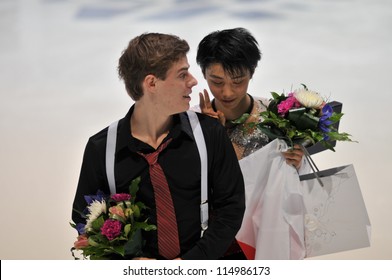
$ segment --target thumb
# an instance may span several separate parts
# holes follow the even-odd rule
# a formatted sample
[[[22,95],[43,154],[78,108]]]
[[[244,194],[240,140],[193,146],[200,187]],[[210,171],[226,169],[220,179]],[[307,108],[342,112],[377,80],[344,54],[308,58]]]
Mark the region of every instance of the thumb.
[[[218,118],[220,122],[223,126],[225,126],[226,120],[224,113],[218,110],[217,112],[218,116]]]

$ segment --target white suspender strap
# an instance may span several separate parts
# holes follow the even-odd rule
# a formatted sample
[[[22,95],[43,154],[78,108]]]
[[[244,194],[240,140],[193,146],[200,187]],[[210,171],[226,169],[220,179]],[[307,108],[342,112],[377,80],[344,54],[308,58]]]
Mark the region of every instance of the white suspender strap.
[[[106,156],[106,172],[110,190],[111,194],[115,194],[116,192],[116,188],[114,171],[115,155],[116,145],[117,131],[118,121],[115,121],[109,126],[107,135]]]
[[[193,132],[199,153],[201,162],[201,202],[200,207],[201,227],[202,229],[201,234],[202,236],[204,232],[208,227],[208,180],[208,169],[207,152],[204,137],[197,114],[193,111],[189,110],[187,112]],[[110,190],[111,194],[116,194],[116,188],[114,172],[115,155],[117,132],[118,121],[115,121],[109,126],[107,135],[106,156],[106,172]]]
[[[208,227],[208,187],[207,189],[208,183],[208,171],[207,164],[208,166],[207,153],[206,146],[204,137],[197,114],[193,110],[188,110],[187,112],[193,132],[199,153],[201,162],[201,201],[200,208],[201,226],[202,230],[201,234],[202,236],[204,232]]]

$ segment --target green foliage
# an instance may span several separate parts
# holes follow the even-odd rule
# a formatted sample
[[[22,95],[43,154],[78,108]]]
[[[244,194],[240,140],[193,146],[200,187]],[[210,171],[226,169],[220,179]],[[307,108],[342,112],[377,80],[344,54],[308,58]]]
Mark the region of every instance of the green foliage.
[[[261,112],[262,122],[248,123],[246,124],[252,127],[256,127],[269,137],[270,141],[277,138],[285,140],[291,146],[297,143],[304,145],[312,145],[320,142],[328,149],[335,151],[329,141],[351,141],[350,134],[343,132],[338,132],[334,126],[337,123],[341,120],[343,113],[332,112],[327,110],[324,118],[322,109],[325,105],[325,101],[321,107],[315,108],[307,107],[299,102],[293,95],[289,97],[282,93],[271,92],[272,98],[266,111]],[[278,109],[281,103],[286,101],[289,98],[295,99],[295,105],[291,105],[290,102],[284,104],[284,106],[293,106],[284,113],[279,113]],[[321,98],[316,92],[309,91],[306,85],[302,84],[309,98]],[[249,118],[249,114],[244,114],[232,123],[244,123]]]
[[[70,250],[75,259],[79,259],[74,254],[75,250],[80,250],[84,258],[88,258],[93,260],[104,259],[129,259],[143,255],[143,249],[145,242],[143,239],[143,231],[148,231],[157,230],[156,226],[149,223],[144,213],[147,208],[141,201],[136,202],[136,195],[139,189],[140,177],[137,177],[130,185],[129,189],[130,199],[118,201],[110,197],[106,197],[106,212],[104,211],[95,219],[91,223],[91,228],[86,228],[85,238],[89,241],[87,245],[74,247]],[[121,222],[121,230],[115,238],[110,239],[102,232],[102,228],[107,220],[113,220]],[[112,212],[108,210],[113,206],[117,212]],[[76,228],[76,224],[70,223],[73,228]]]

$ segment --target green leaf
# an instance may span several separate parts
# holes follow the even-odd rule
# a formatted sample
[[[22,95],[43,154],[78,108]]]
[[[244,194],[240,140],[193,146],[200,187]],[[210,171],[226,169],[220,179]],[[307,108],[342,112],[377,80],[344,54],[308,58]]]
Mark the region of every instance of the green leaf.
[[[143,202],[139,201],[133,205],[136,205],[139,209],[144,210],[142,209],[147,209],[147,208]]]
[[[267,135],[270,140],[271,141],[277,138],[281,138],[281,139],[285,138],[285,134],[280,130],[275,127],[269,127],[262,124],[259,124],[258,127],[261,131]]]
[[[106,254],[117,254],[123,257],[125,256],[125,250],[124,246],[115,246],[106,250],[105,251]]]
[[[236,124],[241,124],[243,123],[249,118],[250,114],[248,113],[244,113],[244,114],[235,120],[231,121],[231,123]]]
[[[126,237],[128,237],[129,234],[131,230],[132,225],[130,224],[126,224],[124,228],[124,232]]]
[[[143,230],[148,231],[157,230],[157,226],[150,224],[145,226],[144,226]]]
[[[104,223],[104,219],[102,215],[100,216],[95,220],[92,223],[92,228],[95,230],[99,231],[103,225]]]
[[[292,122],[297,129],[302,130],[310,129],[313,130],[317,130],[318,128],[319,118],[307,113],[306,112],[306,108],[297,108],[299,109],[295,109],[289,110],[289,112],[287,118]]]
[[[281,96],[280,94],[279,96],[279,94],[275,92],[271,92],[272,98],[275,100],[279,100]]]
[[[122,217],[116,214],[110,214],[110,218],[114,220],[117,220],[124,224],[126,223],[125,219]]]
[[[139,184],[141,180],[141,177],[140,176],[138,177],[133,180],[132,180],[131,184],[129,188],[129,192],[133,200],[136,196],[136,194],[139,188]]]
[[[343,113],[339,113],[333,112],[331,116],[328,119],[334,123],[339,122],[337,121],[341,121],[340,120],[344,114]]]
[[[130,239],[124,246],[124,253],[125,255],[138,256],[142,250],[143,242],[142,237],[142,233],[140,229],[139,229],[135,231]]]
[[[343,141],[358,142],[356,141],[352,141],[350,137],[351,135],[347,133],[340,133],[332,131],[332,132],[327,133],[331,141]]]
[[[141,212],[138,206],[136,205],[132,205],[131,208],[133,212],[133,214],[135,218],[139,218],[141,214]]]
[[[101,246],[100,242],[101,244],[100,240],[101,241],[98,237],[97,235],[92,235],[94,236],[90,236],[88,239],[89,245],[95,247],[99,247]]]

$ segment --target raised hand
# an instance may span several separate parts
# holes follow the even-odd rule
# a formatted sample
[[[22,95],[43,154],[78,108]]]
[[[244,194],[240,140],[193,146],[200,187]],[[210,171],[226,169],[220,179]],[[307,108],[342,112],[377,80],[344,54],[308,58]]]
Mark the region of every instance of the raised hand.
[[[226,119],[223,113],[224,112],[219,111],[215,112],[212,107],[208,92],[205,88],[202,94],[202,92],[199,92],[199,96],[200,100],[199,105],[202,113],[212,117],[216,118],[220,121],[222,125],[225,125],[226,121]]]

